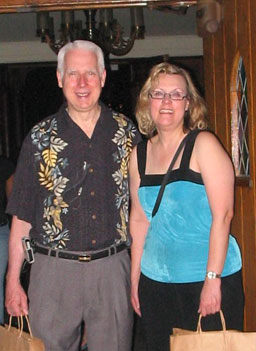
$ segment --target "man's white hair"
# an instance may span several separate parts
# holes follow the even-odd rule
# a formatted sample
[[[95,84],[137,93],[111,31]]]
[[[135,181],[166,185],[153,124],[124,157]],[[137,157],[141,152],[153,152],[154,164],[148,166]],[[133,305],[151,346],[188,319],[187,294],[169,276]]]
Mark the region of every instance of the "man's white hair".
[[[64,73],[64,65],[65,55],[66,55],[68,51],[77,49],[81,49],[81,50],[94,52],[97,58],[97,62],[98,68],[101,76],[105,68],[104,57],[103,53],[100,47],[94,43],[90,41],[81,40],[77,40],[73,42],[71,42],[62,47],[59,51],[57,59],[57,69],[60,73],[62,79],[63,79]]]

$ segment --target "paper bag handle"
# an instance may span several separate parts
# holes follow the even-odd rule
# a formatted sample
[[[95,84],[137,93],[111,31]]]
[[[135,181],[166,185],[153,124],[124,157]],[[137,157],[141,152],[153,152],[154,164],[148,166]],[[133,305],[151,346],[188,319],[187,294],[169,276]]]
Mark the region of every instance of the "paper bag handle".
[[[222,310],[219,311],[219,312],[222,325],[222,327],[223,331],[226,331],[226,325],[224,316]],[[201,324],[201,320],[202,316],[200,313],[197,327],[197,332],[200,333],[198,332],[202,332]]]
[[[23,317],[25,317],[25,319],[26,319],[29,332],[31,338],[33,338],[33,336],[29,320],[27,315],[23,315],[25,316],[17,316],[18,322],[18,330],[20,331],[19,336],[20,338],[23,332],[23,325],[24,327],[23,321]],[[10,315],[9,320],[8,332],[10,330],[12,322],[12,317],[14,316]]]

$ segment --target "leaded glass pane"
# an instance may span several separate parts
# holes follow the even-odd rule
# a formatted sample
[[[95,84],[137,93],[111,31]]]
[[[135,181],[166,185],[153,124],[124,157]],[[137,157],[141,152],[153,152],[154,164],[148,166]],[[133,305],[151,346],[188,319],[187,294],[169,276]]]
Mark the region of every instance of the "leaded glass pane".
[[[233,100],[232,113],[232,121],[231,125],[232,131],[232,156],[233,162],[235,167],[236,175],[241,176],[250,176],[250,171],[249,167],[250,163],[249,157],[248,134],[248,110],[247,87],[247,79],[244,64],[241,57],[238,64],[236,82],[236,89],[235,96]]]

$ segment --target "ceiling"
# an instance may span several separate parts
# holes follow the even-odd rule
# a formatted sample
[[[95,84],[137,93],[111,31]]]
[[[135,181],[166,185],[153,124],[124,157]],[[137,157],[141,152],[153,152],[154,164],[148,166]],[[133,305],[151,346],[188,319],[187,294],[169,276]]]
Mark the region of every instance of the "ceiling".
[[[163,11],[155,10],[151,10],[147,8],[144,8],[144,19],[146,31],[145,36],[146,38],[154,36],[157,36],[196,35],[196,6],[192,6],[187,9],[186,14],[179,14],[167,8]],[[0,41],[3,42],[31,41],[39,41],[40,39],[36,37],[36,13],[11,13],[9,14],[0,14]],[[129,12],[127,8],[120,8],[118,9],[114,9],[114,15],[124,29],[124,33],[128,36],[130,31]],[[55,34],[57,38],[60,25],[60,12],[52,12],[51,15],[54,18]],[[76,19],[81,19],[85,24],[85,17],[82,10],[77,10],[75,13]]]

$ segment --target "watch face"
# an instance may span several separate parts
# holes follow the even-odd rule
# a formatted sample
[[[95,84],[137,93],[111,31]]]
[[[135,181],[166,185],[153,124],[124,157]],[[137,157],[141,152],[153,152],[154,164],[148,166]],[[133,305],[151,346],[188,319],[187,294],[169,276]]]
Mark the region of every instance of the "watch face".
[[[211,279],[215,279],[216,278],[216,274],[213,272],[208,272],[207,275],[208,278]]]

